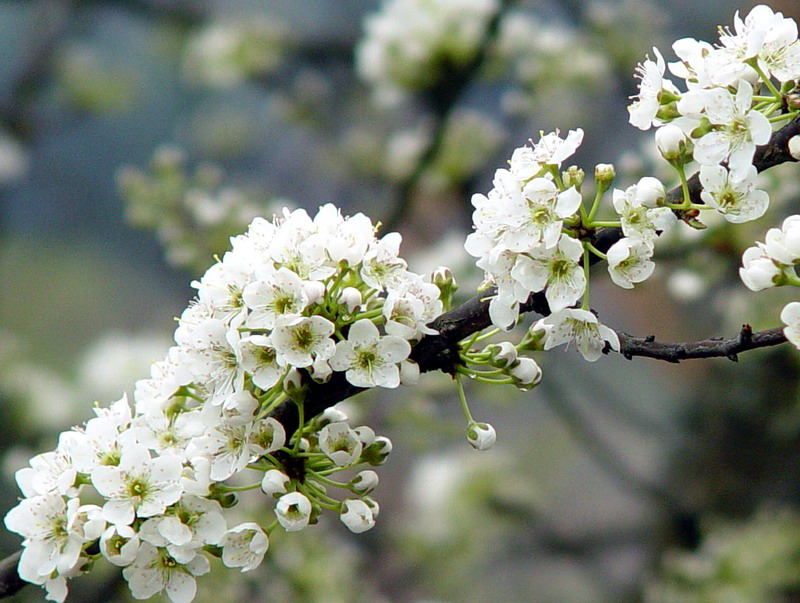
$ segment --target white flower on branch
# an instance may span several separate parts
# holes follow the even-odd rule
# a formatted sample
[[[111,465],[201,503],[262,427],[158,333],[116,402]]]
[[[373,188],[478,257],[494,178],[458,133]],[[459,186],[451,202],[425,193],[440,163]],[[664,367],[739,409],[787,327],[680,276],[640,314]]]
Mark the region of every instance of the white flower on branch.
[[[660,107],[660,98],[663,89],[677,96],[678,91],[672,82],[663,77],[666,69],[665,61],[657,48],[653,46],[653,51],[656,58],[654,61],[648,58],[636,67],[637,77],[640,81],[638,87],[638,92],[628,109],[630,123],[641,130],[647,130],[651,127],[660,123],[655,117]]]
[[[545,296],[551,310],[558,311],[571,305],[580,299],[586,289],[586,280],[581,260],[583,256],[583,247],[580,241],[563,234],[554,250],[548,250],[542,246],[531,249],[529,253],[518,255],[510,275],[529,292],[545,291]]]
[[[173,603],[187,603],[193,600],[196,593],[196,584],[195,577],[208,573],[210,566],[209,562],[203,555],[197,554],[189,562],[181,563],[174,559],[165,549],[156,547],[148,543],[142,543],[132,564],[123,569],[123,574],[135,599],[147,599],[164,590]]]
[[[558,130],[547,134],[540,132],[539,142],[530,141],[531,145],[518,148],[513,152],[510,162],[510,171],[515,177],[524,182],[535,176],[544,166],[551,165],[560,167],[562,162],[574,154],[583,141],[584,131],[580,128],[569,131],[566,137],[562,139]]]
[[[533,331],[545,331],[544,349],[549,350],[556,346],[576,341],[578,350],[588,362],[593,362],[599,359],[607,343],[618,352],[620,348],[620,343],[617,334],[611,329],[601,324],[593,313],[587,310],[567,308],[541,319],[532,326]]]
[[[278,501],[275,509],[275,513],[280,524],[288,532],[299,531],[305,528],[308,524],[310,520],[312,509],[311,503],[307,497],[299,492],[292,492],[282,496]]]
[[[375,516],[370,506],[362,500],[358,499],[347,499],[342,502],[342,510],[340,516],[341,521],[345,524],[350,531],[354,533],[362,533],[372,528],[375,524]]]
[[[345,423],[340,422],[338,423],[332,423],[322,428],[319,433],[319,444],[320,450],[328,456],[336,465],[341,466],[348,465],[358,460],[362,453],[363,445],[357,434]]]
[[[222,559],[225,566],[232,568],[240,567],[242,572],[251,571],[260,565],[269,547],[269,538],[259,525],[253,522],[246,522],[229,529],[222,537],[219,543],[223,550]]]
[[[166,507],[176,502],[180,497],[183,491],[179,482],[182,470],[181,463],[177,458],[170,456],[159,456],[152,459],[149,452],[143,445],[132,444],[123,448],[118,466],[96,466],[91,474],[92,483],[97,491],[108,500],[103,507],[104,518],[111,523],[130,526],[135,517],[148,517],[164,513]]]
[[[700,169],[700,180],[703,186],[701,197],[706,204],[717,209],[730,223],[741,223],[757,219],[765,213],[769,205],[769,196],[766,191],[755,189],[755,184],[757,173],[755,166],[747,165],[745,169],[737,172],[729,171],[722,165],[702,165]]]
[[[347,381],[358,387],[380,387],[395,388],[401,383],[398,364],[407,358],[411,350],[411,346],[405,339],[392,335],[381,336],[376,326],[369,319],[361,319],[351,325],[347,339],[336,344],[336,349],[330,361],[332,369],[346,372]]]
[[[753,91],[752,85],[745,80],[739,80],[735,96],[726,88],[716,88],[702,91],[705,117],[716,127],[695,141],[694,158],[702,165],[715,165],[727,160],[731,171],[741,174],[751,165],[757,144],[762,145],[768,142],[772,132],[770,121],[760,112],[751,110]]]
[[[652,275],[655,265],[651,258],[653,254],[652,245],[645,240],[632,238],[624,237],[611,246],[607,253],[608,271],[614,283],[623,288],[632,289],[635,283],[643,282]]]

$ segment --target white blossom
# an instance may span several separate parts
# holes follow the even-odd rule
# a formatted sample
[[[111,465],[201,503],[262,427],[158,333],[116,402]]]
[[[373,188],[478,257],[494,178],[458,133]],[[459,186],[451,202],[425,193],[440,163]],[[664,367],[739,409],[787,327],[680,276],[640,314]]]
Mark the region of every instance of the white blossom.
[[[335,347],[334,341],[330,337],[334,331],[334,324],[322,317],[314,315],[309,317],[282,317],[278,318],[271,336],[271,342],[278,354],[278,362],[300,368],[311,366],[316,359],[329,359],[333,354]]]
[[[286,474],[276,469],[271,469],[266,471],[261,482],[261,489],[264,494],[271,496],[278,494],[282,494],[286,493],[286,485],[289,483],[290,479]]]
[[[625,236],[640,239],[646,242],[653,243],[658,233],[668,228],[675,222],[676,218],[670,209],[665,207],[650,208],[643,204],[640,195],[638,185],[633,184],[624,191],[614,188],[612,195],[612,201],[616,211],[620,216],[622,229]]]
[[[108,500],[102,508],[105,519],[113,524],[130,525],[135,517],[148,517],[163,513],[168,506],[176,502],[182,494],[182,488],[179,482],[181,475],[181,463],[177,458],[170,456],[151,457],[149,451],[143,446],[134,444],[124,448],[118,466],[98,466],[91,473],[92,483],[99,493]]]
[[[677,95],[677,90],[671,82],[663,77],[666,69],[665,62],[658,48],[652,47],[656,60],[647,59],[636,67],[637,77],[640,81],[638,87],[638,92],[628,109],[630,123],[641,130],[647,130],[653,125],[657,124],[656,115],[660,107],[660,96],[663,89]]]
[[[743,266],[739,269],[740,278],[747,287],[754,291],[758,291],[775,286],[782,275],[782,266],[775,262],[767,253],[763,244],[759,244],[758,246],[747,248],[743,254],[742,259]]]
[[[340,519],[352,533],[362,533],[374,527],[375,523],[375,517],[372,510],[363,500],[357,499],[345,499],[342,503],[342,510],[340,514]]]
[[[585,274],[581,262],[583,255],[583,247],[580,242],[566,235],[562,235],[555,249],[549,250],[539,247],[533,249],[527,254],[519,255],[511,272],[512,277],[530,292],[544,291],[550,310],[557,311],[573,304],[580,299],[585,290],[586,284]]]
[[[164,590],[173,603],[188,603],[193,600],[196,593],[196,585],[195,576],[206,574],[210,569],[210,565],[207,559],[201,554],[196,555],[189,561],[185,563],[180,563],[171,556],[166,549],[156,547],[148,543],[142,543],[133,562],[123,570],[123,575],[128,583],[134,598],[141,599],[149,598]]]
[[[312,508],[311,503],[306,496],[299,492],[291,492],[279,498],[275,510],[276,517],[283,528],[289,532],[303,530],[308,524],[310,519]]]
[[[769,196],[766,191],[755,189],[755,184],[757,173],[755,166],[747,165],[744,170],[733,172],[720,165],[702,165],[700,169],[700,180],[703,186],[701,197],[706,204],[717,209],[731,223],[741,223],[757,219],[765,213],[769,204]]]
[[[354,431],[345,423],[332,423],[322,428],[319,432],[319,442],[320,450],[328,456],[336,465],[343,466],[357,461],[361,455],[362,449],[362,443]]]
[[[609,328],[601,324],[593,313],[587,310],[567,308],[541,319],[533,326],[533,331],[545,331],[544,349],[549,350],[556,346],[576,340],[579,351],[587,361],[593,362],[599,359],[607,343],[618,352],[620,348],[620,343],[617,334]]]
[[[73,498],[66,502],[59,494],[47,494],[24,499],[6,515],[5,522],[6,528],[25,537],[23,551],[18,566],[19,575],[24,580],[43,585],[53,572],[65,573],[70,570],[77,564],[82,551],[83,544],[100,536],[105,524],[100,515],[100,508],[94,505],[82,506],[79,499]]]
[[[267,535],[258,524],[251,522],[246,522],[229,529],[222,537],[219,543],[223,550],[221,559],[226,566],[231,568],[240,567],[242,572],[253,570],[260,565],[269,547],[269,540]]]
[[[625,237],[613,244],[607,253],[608,271],[614,283],[623,288],[629,289],[633,288],[634,284],[642,282],[650,277],[654,271],[655,265],[651,260],[653,253],[653,248],[647,241],[640,239],[633,239]]]
[[[361,319],[351,325],[347,339],[336,344],[336,350],[329,362],[335,371],[345,371],[348,382],[359,387],[379,387],[395,388],[401,383],[398,364],[407,358],[411,350],[411,346],[405,339],[392,335],[381,336],[376,326],[369,319]]]
[[[270,329],[274,327],[276,318],[280,316],[297,316],[305,309],[309,302],[303,282],[298,275],[285,267],[282,267],[276,271],[270,270],[262,274],[260,278],[247,284],[241,294],[243,301],[251,311],[247,317],[246,326],[255,329]]]
[[[731,170],[737,173],[743,173],[752,162],[756,146],[768,143],[772,130],[769,121],[761,112],[751,110],[753,87],[745,80],[739,80],[738,89],[734,96],[725,88],[715,88],[703,91],[705,114],[716,128],[695,140],[694,157],[701,165],[715,165],[727,160]]]

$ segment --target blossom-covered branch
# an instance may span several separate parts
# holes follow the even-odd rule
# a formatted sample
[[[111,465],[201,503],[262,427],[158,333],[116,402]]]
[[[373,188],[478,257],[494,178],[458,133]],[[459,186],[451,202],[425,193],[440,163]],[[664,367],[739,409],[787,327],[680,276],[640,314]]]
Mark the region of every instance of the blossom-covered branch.
[[[9,557],[0,581],[16,588],[16,577],[45,587],[49,599],[64,601],[68,580],[90,570],[101,558],[120,567],[135,599],[164,592],[176,603],[194,599],[197,577],[209,572],[211,555],[228,567],[250,572],[262,564],[273,530],[300,531],[326,513],[334,514],[355,534],[372,528],[380,507],[369,495],[378,483],[377,472],[363,467],[382,465],[393,446],[366,425],[351,427],[345,414],[333,405],[368,388],[417,384],[420,373],[439,369],[453,375],[472,448],[483,451],[495,443],[494,427],[472,417],[461,378],[530,390],[542,380],[542,371],[530,354],[572,343],[589,363],[612,351],[676,362],[684,358],[724,356],[789,340],[800,348],[800,302],[789,303],[780,315],[787,328],[754,334],[747,326],[736,339],[669,344],[621,335],[599,321],[590,304],[591,265],[604,261],[612,283],[630,290],[653,275],[655,247],[662,232],[674,227],[705,227],[701,217],[715,212],[734,225],[762,217],[770,204],[767,192],[756,188],[756,172],[800,156],[796,83],[800,78],[800,47],[794,22],[762,5],[743,18],[735,17],[735,34],[722,28],[719,46],[687,39],[673,46],[680,60],[669,69],[684,82],[685,92],[664,77],[666,66],[659,52],[639,67],[640,93],[629,109],[632,124],[642,129],[657,128],[655,143],[681,183],[669,193],[659,178],[645,177],[623,189],[612,187],[617,174],[610,163],[595,166],[591,195],[583,169],[565,163],[583,142],[583,129],[548,133],[513,152],[507,169],[497,169],[490,192],[472,196],[474,229],[463,246],[485,275],[476,297],[451,310],[456,278],[444,266],[425,276],[411,271],[400,255],[401,235],[391,232],[379,238],[371,220],[362,214],[347,216],[330,203],[315,215],[286,209],[271,219],[256,218],[225,254],[194,284],[198,295],[180,317],[171,349],[135,387],[132,402],[125,395],[80,427],[62,433],[55,450],[34,456],[15,476],[24,497],[5,517],[5,526],[25,539],[18,563]],[[753,291],[781,285],[800,285],[800,216],[791,216],[742,256],[741,280]],[[271,524],[248,521],[229,526],[226,511],[248,490],[274,504]],[[516,327],[525,312],[541,315],[518,343],[491,339]],[[340,471],[360,470],[341,481],[333,479]],[[486,11],[492,2],[472,7]]]

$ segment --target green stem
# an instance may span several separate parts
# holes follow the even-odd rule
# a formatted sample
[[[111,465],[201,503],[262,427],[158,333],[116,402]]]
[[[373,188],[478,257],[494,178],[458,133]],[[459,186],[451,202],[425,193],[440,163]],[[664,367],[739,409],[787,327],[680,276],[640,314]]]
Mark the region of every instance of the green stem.
[[[304,405],[302,400],[298,401],[295,401],[298,411],[298,428],[295,434],[295,441],[292,450],[292,454],[296,454],[299,453],[300,442],[302,438],[302,430],[304,426],[305,422],[304,415]]]
[[[581,308],[585,310],[589,310],[589,281],[590,277],[589,273],[590,263],[590,255],[589,250],[587,247],[587,242],[584,242],[583,261],[585,280],[586,283]]]
[[[759,66],[757,58],[754,57],[745,62],[751,66],[755,70],[777,102],[782,104],[782,96],[781,94]]]
[[[589,214],[583,224],[588,228],[598,227],[597,226],[594,221],[595,216],[600,206],[600,202],[602,197],[604,193],[607,188],[604,190],[598,187]]]
[[[593,244],[585,240],[583,242],[585,249],[587,249],[592,253],[598,257],[604,260],[606,259],[606,254],[597,249]]]
[[[474,422],[468,406],[464,389],[462,381],[461,375],[458,371],[455,375],[455,379],[462,410],[467,420],[470,424]]]
[[[688,186],[688,183],[685,172],[684,166],[682,163],[674,167],[679,175],[681,183],[681,187],[683,195],[683,202],[680,206],[681,209],[688,210],[691,205],[691,198]]]
[[[225,486],[220,484],[215,487],[220,491],[225,492],[239,492],[248,491],[260,488],[260,482],[251,485],[243,486]]]

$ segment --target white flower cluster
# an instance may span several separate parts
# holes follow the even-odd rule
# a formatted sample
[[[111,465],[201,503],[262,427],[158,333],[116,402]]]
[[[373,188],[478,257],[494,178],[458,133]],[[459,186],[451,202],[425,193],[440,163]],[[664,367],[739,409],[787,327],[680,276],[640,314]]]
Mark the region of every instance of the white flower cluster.
[[[366,496],[377,484],[377,474],[364,470],[348,483],[332,482],[331,474],[365,463],[380,465],[391,450],[391,443],[365,426],[351,429],[342,413],[332,408],[290,434],[268,413],[291,398],[302,408],[301,368],[321,382],[339,370],[356,387],[397,387],[402,379],[414,381],[420,371],[408,358],[412,342],[433,331],[425,325],[442,311],[439,287],[408,271],[398,252],[400,237],[395,232],[377,240],[371,220],[360,214],[345,219],[333,205],[325,205],[313,219],[303,210],[287,211],[273,222],[255,219],[247,233],[232,239],[233,248],[196,283],[198,298],[181,316],[173,346],[164,360],[154,364],[151,378],[136,383],[133,410],[125,397],[102,410],[83,427],[61,434],[56,450],[36,456],[16,477],[25,498],[5,516],[6,528],[25,537],[18,573],[24,580],[46,586],[49,598],[62,602],[67,593],[66,579],[88,570],[100,555],[121,568],[135,598],[146,598],[163,590],[174,601],[191,601],[196,590],[195,577],[210,570],[205,551],[216,548],[227,566],[250,570],[259,565],[269,545],[268,533],[278,524],[292,532],[314,522],[321,509],[333,510],[354,533],[371,528],[377,515],[378,505]],[[233,491],[259,488],[276,501],[274,525],[264,528],[251,521],[228,529],[222,508],[235,502]],[[248,487],[229,488],[222,483],[236,474],[244,480],[246,468],[259,477]],[[340,486],[354,495],[341,502],[326,495],[326,486]]]
[[[767,231],[764,243],[757,242],[756,246],[746,249],[742,257],[742,266],[740,270],[740,278],[750,290],[759,291],[777,286],[787,285],[800,286],[800,280],[794,267],[800,263],[800,216],[792,215],[785,219],[780,229],[772,228]],[[789,341],[800,350],[800,302],[791,302],[783,308],[780,317],[786,326],[784,333]]]
[[[671,74],[684,80],[686,90],[682,91],[669,79],[664,77],[667,66],[660,52],[654,47],[655,60],[648,59],[638,67],[639,93],[629,108],[630,123],[643,130],[658,126],[655,140],[665,158],[679,159],[685,152],[700,164],[700,178],[703,185],[702,201],[718,210],[729,222],[738,223],[753,220],[763,215],[769,204],[768,193],[755,189],[756,171],[752,164],[756,146],[767,143],[772,131],[769,117],[777,117],[784,108],[782,94],[790,90],[800,75],[800,45],[796,23],[764,5],[758,5],[743,19],[736,13],[733,33],[728,29],[720,29],[720,39],[716,46],[689,37],[673,43],[673,50],[680,60],[668,65]],[[765,87],[771,96],[759,96]]]
[[[551,314],[534,325],[534,331],[544,332],[546,349],[577,339],[578,348],[587,360],[596,361],[607,342],[615,349],[619,349],[619,340],[614,332],[598,323],[596,318],[589,310],[572,308],[584,297],[587,289],[586,264],[587,246],[574,227],[581,224],[582,198],[575,183],[567,187],[569,171],[560,179],[558,171],[563,161],[573,155],[583,139],[583,130],[571,130],[564,139],[556,132],[541,135],[539,142],[514,150],[508,169],[500,169],[495,173],[494,187],[487,195],[477,194],[472,197],[474,230],[466,239],[465,249],[478,259],[477,266],[485,271],[486,282],[496,285],[497,291],[490,301],[489,311],[493,324],[506,330],[518,321],[520,305],[534,292],[544,292]],[[607,255],[609,273],[616,284],[627,289],[647,279],[653,272],[653,246],[658,232],[668,227],[675,219],[670,209],[657,205],[665,199],[664,185],[655,178],[646,177],[624,190],[613,190],[613,204],[625,236],[610,248]],[[599,182],[610,182],[613,177],[612,166],[598,166],[596,177]]]
[[[430,87],[442,69],[463,65],[474,57],[489,20],[498,10],[498,0],[387,0],[380,11],[366,19],[366,33],[357,50],[356,65],[361,77],[373,86],[378,100],[387,104],[396,103],[408,91],[416,91]]]

